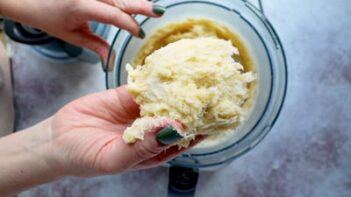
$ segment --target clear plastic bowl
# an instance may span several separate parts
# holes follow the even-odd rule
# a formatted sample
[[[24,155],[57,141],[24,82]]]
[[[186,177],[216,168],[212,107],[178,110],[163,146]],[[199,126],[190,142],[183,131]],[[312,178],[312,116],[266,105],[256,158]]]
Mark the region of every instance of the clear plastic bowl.
[[[200,0],[196,1],[188,0],[161,0],[156,3],[167,7],[167,11],[165,15],[158,19],[154,19],[143,16],[136,16],[136,20],[140,23],[143,29],[150,35],[161,27],[172,22],[176,22],[183,21],[189,18],[205,18],[219,22],[219,24],[224,25],[231,29],[241,37],[249,51],[256,65],[258,78],[256,98],[250,114],[247,119],[237,130],[232,136],[228,137],[219,144],[209,147],[195,148],[169,162],[169,164],[183,167],[196,168],[215,167],[227,163],[245,153],[256,146],[266,135],[270,130],[278,116],[284,101],[287,87],[287,69],[286,60],[283,48],[278,36],[269,22],[264,15],[257,8],[247,1],[241,0],[224,1],[206,0]],[[143,40],[133,37],[127,32],[123,30],[118,30],[112,44],[109,57],[106,68],[106,83],[108,88],[114,88],[126,83],[127,79],[127,74],[125,69],[125,65],[132,62],[138,51],[143,44]]]

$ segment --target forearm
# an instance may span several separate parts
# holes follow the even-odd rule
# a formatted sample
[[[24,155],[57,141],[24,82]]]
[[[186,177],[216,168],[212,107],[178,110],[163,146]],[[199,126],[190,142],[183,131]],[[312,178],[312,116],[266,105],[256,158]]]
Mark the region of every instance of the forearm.
[[[49,143],[51,138],[49,128],[50,130],[49,120],[44,121],[33,127],[2,138],[0,138],[0,196],[5,196],[17,193],[31,187],[55,180],[55,179],[59,178],[58,173],[52,168],[48,159],[49,157]]]

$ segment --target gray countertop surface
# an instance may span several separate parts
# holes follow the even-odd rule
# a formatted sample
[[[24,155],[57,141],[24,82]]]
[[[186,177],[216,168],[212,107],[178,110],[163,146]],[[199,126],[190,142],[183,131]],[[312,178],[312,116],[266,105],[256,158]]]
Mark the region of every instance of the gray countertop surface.
[[[224,168],[214,172],[201,172],[195,196],[319,196],[351,197],[351,0],[311,0],[303,1],[281,0],[265,0],[264,7],[267,15],[279,34],[286,51],[289,69],[289,80],[288,91],[284,107],[274,127],[266,138],[253,150],[233,162]],[[66,103],[87,94],[105,89],[104,75],[100,66],[77,64],[61,65],[45,59],[26,46],[13,45],[13,67],[15,82],[17,128],[22,129],[34,124],[53,114]],[[80,178],[68,178],[31,189],[20,196],[36,197],[45,196],[82,196],[86,197],[111,196],[167,196],[168,168],[156,168],[154,169],[111,176],[84,179]]]

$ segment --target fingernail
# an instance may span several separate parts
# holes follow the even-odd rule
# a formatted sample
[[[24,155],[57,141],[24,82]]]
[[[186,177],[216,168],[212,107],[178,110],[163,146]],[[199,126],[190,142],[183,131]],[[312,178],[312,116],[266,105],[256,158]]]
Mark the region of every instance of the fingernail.
[[[158,15],[161,16],[165,13],[166,9],[165,7],[158,5],[154,5],[153,8],[153,12]]]
[[[157,141],[162,144],[165,145],[169,145],[173,144],[179,140],[183,138],[182,137],[177,131],[177,130],[172,127],[167,127],[159,131],[156,137]]]
[[[143,39],[143,37],[144,39],[146,35],[143,29],[141,28],[140,27],[139,35],[138,36]]]

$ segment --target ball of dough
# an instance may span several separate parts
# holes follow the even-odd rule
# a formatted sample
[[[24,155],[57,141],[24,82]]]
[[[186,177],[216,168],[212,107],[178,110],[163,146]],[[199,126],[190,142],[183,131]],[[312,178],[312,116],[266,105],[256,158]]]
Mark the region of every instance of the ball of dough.
[[[135,66],[127,65],[128,77],[128,90],[135,98],[136,102],[140,105],[141,113],[141,119],[160,118],[165,117],[174,119],[184,124],[186,130],[180,133],[184,138],[178,145],[187,147],[188,141],[198,134],[213,135],[233,130],[238,127],[245,118],[246,111],[243,109],[243,105],[248,98],[249,94],[248,84],[255,80],[255,75],[250,72],[244,73],[242,65],[234,60],[233,56],[239,53],[230,41],[220,39],[211,37],[202,37],[193,39],[184,39],[177,41],[155,51],[145,59],[144,65],[139,65]],[[143,139],[144,131],[140,131],[146,121],[137,120],[133,125],[125,130],[124,135],[124,140],[128,143],[133,143],[137,139]]]

